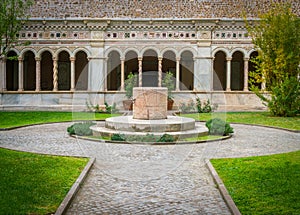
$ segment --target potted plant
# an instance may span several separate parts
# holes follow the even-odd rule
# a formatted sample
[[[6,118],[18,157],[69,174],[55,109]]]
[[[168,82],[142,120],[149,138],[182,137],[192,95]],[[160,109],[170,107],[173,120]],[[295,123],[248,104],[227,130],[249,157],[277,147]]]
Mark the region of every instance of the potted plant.
[[[169,71],[169,72],[166,73],[162,81],[162,86],[167,88],[168,90],[168,110],[172,110],[174,102],[173,97],[172,91],[175,89],[175,81],[173,75],[173,73]]]
[[[133,102],[132,98],[133,94],[133,88],[137,86],[137,75],[132,74],[134,73],[129,73],[126,80],[125,81],[125,89],[127,100],[124,100],[123,102],[123,106],[125,110],[132,110],[133,108]]]

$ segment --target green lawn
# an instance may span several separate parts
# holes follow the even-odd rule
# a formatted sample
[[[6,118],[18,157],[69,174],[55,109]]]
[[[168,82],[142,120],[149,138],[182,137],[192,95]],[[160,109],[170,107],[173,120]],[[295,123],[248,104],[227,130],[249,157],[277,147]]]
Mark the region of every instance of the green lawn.
[[[84,167],[88,163],[88,158],[76,158],[66,157],[48,156],[22,152],[18,152],[0,148],[0,201],[1,214],[47,214],[54,213],[77,178],[80,174]]]
[[[197,120],[206,121],[210,119],[210,118],[214,118],[219,117],[231,123],[241,123],[250,124],[263,125],[276,127],[289,129],[294,130],[300,130],[300,116],[292,117],[276,117],[272,116],[267,112],[229,112],[225,113],[219,112],[213,112],[215,113],[188,114],[184,114],[181,116],[189,117],[193,118]]]
[[[288,215],[299,214],[300,208],[300,151],[290,153],[268,156],[232,159],[215,159],[211,161],[242,214],[290,214]]]
[[[81,120],[103,120],[109,117],[117,115],[115,114],[93,113],[89,112],[41,112],[37,111],[35,112],[0,112],[0,128],[9,128],[26,125],[37,124],[42,123],[61,122]]]

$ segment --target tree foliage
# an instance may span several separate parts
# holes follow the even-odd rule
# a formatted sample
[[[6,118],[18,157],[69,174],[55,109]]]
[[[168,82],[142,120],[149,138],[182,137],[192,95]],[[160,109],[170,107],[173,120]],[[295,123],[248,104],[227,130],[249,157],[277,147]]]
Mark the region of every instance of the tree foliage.
[[[11,48],[15,45],[17,45],[17,41],[18,39],[17,35],[22,27],[22,26],[27,19],[28,18],[26,14],[28,9],[32,3],[32,1],[30,0],[1,0],[0,9],[0,58],[6,55],[10,48]]]
[[[292,12],[290,4],[276,3],[267,13],[260,15],[260,21],[251,26],[246,20],[248,31],[258,51],[258,56],[255,61],[256,65],[256,71],[250,75],[254,78],[257,83],[265,82],[268,91],[272,94],[268,96],[259,91],[258,87],[253,86],[252,89],[267,105],[272,114],[279,116],[292,116],[299,113],[300,101],[299,71],[300,53],[300,19]]]

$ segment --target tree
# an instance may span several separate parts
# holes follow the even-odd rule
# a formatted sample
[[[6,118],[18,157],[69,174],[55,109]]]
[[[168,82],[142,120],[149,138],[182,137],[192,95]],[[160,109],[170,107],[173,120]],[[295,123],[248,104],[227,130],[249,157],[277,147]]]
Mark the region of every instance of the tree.
[[[27,19],[27,17],[26,13],[32,2],[31,0],[1,0],[0,9],[0,59],[6,55],[10,48],[11,48],[16,45],[18,45],[17,40],[18,42],[18,38],[17,35],[22,27],[22,26]]]
[[[252,40],[258,51],[258,56],[254,61],[256,64],[256,71],[249,75],[256,79],[257,83],[265,82],[270,95],[268,96],[259,91],[258,87],[252,86],[252,90],[264,101],[273,115],[278,116],[293,116],[300,113],[300,90],[299,73],[300,69],[299,65],[300,59],[300,19],[292,12],[290,4],[277,3],[266,13],[261,15],[259,21],[253,25],[251,25],[246,21],[247,28]]]

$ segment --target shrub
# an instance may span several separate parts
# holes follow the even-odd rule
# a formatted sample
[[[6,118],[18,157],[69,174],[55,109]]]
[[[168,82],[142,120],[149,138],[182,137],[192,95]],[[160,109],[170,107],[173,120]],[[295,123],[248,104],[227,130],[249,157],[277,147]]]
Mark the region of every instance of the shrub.
[[[206,122],[206,126],[209,130],[209,134],[212,135],[221,135],[225,136],[231,134],[229,133],[233,133],[233,128],[227,123],[221,119],[217,118],[213,118],[215,119],[210,119],[210,120]]]
[[[94,125],[97,123],[89,122],[84,122],[80,123],[76,123],[71,126],[67,128],[67,132],[71,135],[88,136],[92,135],[92,129],[91,131],[90,126]]]
[[[123,134],[114,134],[111,136],[111,140],[114,141],[125,141],[125,135]]]
[[[174,137],[168,134],[164,134],[163,137],[162,135],[158,141],[159,142],[174,142],[175,141]]]
[[[205,102],[202,103],[199,97],[197,97],[196,100],[196,105],[198,113],[208,113],[213,112],[216,107],[213,107],[211,104],[209,99]]]
[[[181,103],[179,108],[182,113],[187,113],[196,111],[195,110],[195,104],[193,100],[192,101],[185,103]]]

